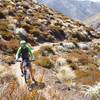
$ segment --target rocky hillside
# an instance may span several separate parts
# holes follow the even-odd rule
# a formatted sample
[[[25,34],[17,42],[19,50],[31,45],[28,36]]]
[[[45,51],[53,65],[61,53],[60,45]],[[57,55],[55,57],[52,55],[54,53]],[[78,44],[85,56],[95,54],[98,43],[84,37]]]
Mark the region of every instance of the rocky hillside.
[[[80,20],[84,20],[91,16],[92,16],[100,12],[100,2],[96,2],[89,0],[38,0],[39,2],[47,5],[51,8],[52,8],[64,14],[65,15],[70,16],[72,18]]]
[[[90,17],[82,22],[84,22],[84,23],[91,27],[92,27],[98,31],[100,31],[100,13],[99,13],[95,15],[91,17]]]
[[[0,44],[1,45],[0,49],[9,53],[10,52],[16,52],[16,50],[18,46],[18,40],[20,39],[24,39],[31,43],[33,45],[40,43],[47,42],[54,42],[66,40],[70,41],[79,42],[85,42],[90,41],[95,38],[99,38],[100,37],[98,33],[94,30],[91,28],[85,26],[85,25],[78,21],[74,21],[74,20],[67,17],[54,11],[43,5],[39,5],[34,3],[25,1],[21,2],[20,1],[15,3],[11,1],[7,0],[3,0],[5,1],[0,1],[0,11],[0,39],[1,37]]]
[[[20,100],[36,100],[34,99],[41,100],[67,100],[65,99],[70,100],[74,99],[75,100],[91,100],[91,98],[97,98],[94,96],[99,95],[99,92],[97,92],[94,94],[96,90],[94,88],[90,94],[88,92],[89,89],[87,88],[83,91],[84,86],[82,85],[90,85],[95,87],[95,84],[100,82],[100,33],[96,31],[92,28],[86,26],[82,23],[74,20],[49,8],[46,6],[35,3],[30,0],[3,0],[1,1],[0,2],[0,99],[6,99],[6,98],[10,100]],[[20,39],[24,39],[27,41],[33,46],[34,50],[33,54],[35,55],[36,59],[36,61],[32,63],[34,72],[35,78],[38,82],[44,82],[46,86],[42,89],[36,90],[31,91],[30,93],[26,87],[27,86],[22,87],[19,82],[19,78],[21,77],[20,73],[18,69],[19,64],[14,64],[15,54],[18,48]],[[89,97],[86,99],[84,97],[84,95],[88,93]],[[99,91],[99,86],[98,84],[98,88],[95,88]]]

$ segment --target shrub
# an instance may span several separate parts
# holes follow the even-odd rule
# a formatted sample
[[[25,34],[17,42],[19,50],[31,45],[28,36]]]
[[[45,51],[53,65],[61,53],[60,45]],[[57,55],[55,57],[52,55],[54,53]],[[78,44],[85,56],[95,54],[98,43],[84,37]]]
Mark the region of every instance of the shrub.
[[[71,64],[72,62],[72,60],[71,59],[67,59],[68,64]]]
[[[0,50],[4,51],[7,50],[7,44],[4,42],[0,41]]]
[[[67,55],[67,57],[69,64],[73,62],[77,63],[76,64],[80,63],[82,65],[86,65],[94,63],[93,62],[93,60],[91,56],[80,50],[77,49],[73,51]]]
[[[75,21],[75,25],[79,27],[82,26],[86,26],[83,24],[79,21]]]
[[[24,23],[26,24],[22,24],[22,26],[28,33],[31,28],[31,25]]]
[[[40,48],[42,52],[42,56],[48,56],[50,54],[54,55],[55,54],[51,47],[49,46],[44,46]]]
[[[82,85],[81,88],[81,92],[84,93],[84,97],[87,99],[95,100],[99,100],[100,98],[100,82],[98,83],[97,84],[92,86],[86,85]]]
[[[33,34],[34,37],[38,37],[40,34],[40,32],[38,28],[34,27],[31,27],[33,28],[28,31],[30,32],[28,33]]]
[[[0,20],[0,31],[7,31],[7,29],[8,21],[6,20]]]
[[[0,50],[4,51],[4,52],[9,54],[10,53],[16,53],[17,50],[19,45],[19,41],[15,39],[12,39],[12,40],[5,42],[0,41]]]
[[[37,63],[38,65],[49,69],[53,67],[54,66],[50,59],[47,57],[43,57],[41,58],[37,61]]]
[[[15,76],[8,73],[7,73],[1,77],[0,75],[0,84],[8,83],[12,81],[16,81],[17,80]]]
[[[44,19],[45,18],[43,12],[42,14],[37,12],[38,13],[34,13],[35,16],[40,19]]]
[[[6,20],[0,20],[0,33],[4,39],[9,40],[12,38],[12,33],[8,31],[8,21]]]
[[[14,40],[9,41],[7,45],[8,52],[15,53],[16,53],[17,50],[19,46],[19,41],[17,40],[12,39]]]
[[[40,93],[36,90],[34,90],[30,92],[25,88],[21,87],[21,89],[16,81],[12,81],[9,83],[5,83],[4,85],[0,85],[2,86],[1,89],[3,91],[0,91],[1,96],[0,94],[1,98],[5,98],[7,100],[35,100],[37,97],[37,100],[46,100],[44,96],[44,95],[41,94],[41,91]]]
[[[6,17],[1,11],[0,14],[0,19],[5,19]]]
[[[37,50],[39,51],[35,51],[33,54],[36,58],[40,58],[42,55],[42,54],[41,50]]]
[[[76,75],[74,71],[68,66],[61,66],[63,67],[59,68],[57,75],[57,77],[60,81],[64,82],[63,81],[71,80],[76,78]]]
[[[60,23],[55,23],[55,26],[61,27],[64,26]]]
[[[55,39],[53,35],[48,34],[47,37],[48,41],[50,42],[54,42]]]
[[[3,61],[8,64],[11,65],[9,64],[14,64],[15,59],[14,56],[10,56],[6,55],[3,57],[2,56],[2,61]]]
[[[4,39],[6,40],[10,40],[11,39],[13,34],[12,33],[7,31],[8,32],[2,32],[2,34],[1,34]]]
[[[74,63],[72,63],[69,65],[73,70],[77,70],[78,68],[76,64]]]

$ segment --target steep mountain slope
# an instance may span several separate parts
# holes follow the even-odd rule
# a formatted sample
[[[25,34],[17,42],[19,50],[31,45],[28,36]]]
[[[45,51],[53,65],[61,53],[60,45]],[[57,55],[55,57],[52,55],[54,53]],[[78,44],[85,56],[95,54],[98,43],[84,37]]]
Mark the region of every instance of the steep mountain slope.
[[[92,27],[98,31],[100,31],[100,13],[95,15],[91,17],[90,17],[82,22],[84,22],[84,23],[91,27]]]
[[[47,6],[37,4],[37,3],[32,2],[32,0],[3,0],[1,1],[0,2],[0,99],[17,100],[36,100],[34,99],[41,100],[73,100],[71,99],[78,100],[86,100],[84,96],[87,91],[85,93],[81,93],[82,89],[82,85],[93,85],[97,83],[95,82],[100,82],[100,33],[94,30],[93,28],[85,26],[84,24],[78,21],[76,21],[53,10],[48,8]],[[45,88],[39,89],[35,89],[30,92],[31,91],[28,91],[27,87],[24,83],[22,78],[20,74],[19,64],[14,64],[15,62],[15,54],[19,46],[19,43],[21,39],[25,39],[27,41],[31,44],[33,49],[33,53],[36,59],[33,63],[32,61],[32,66],[34,74],[35,79],[39,82],[41,82],[45,83]],[[88,100],[90,100],[95,94],[92,94],[90,98]],[[24,85],[26,86],[21,86]]]
[[[86,18],[96,14],[99,12],[100,12],[100,5],[99,7],[100,3],[100,2],[96,2],[85,0],[42,0],[38,1],[41,2],[49,6],[49,7],[54,9],[58,11],[63,13],[63,14],[71,17],[71,18],[83,20],[86,19]]]
[[[86,27],[85,25],[78,21],[75,21],[59,13],[54,11],[43,5],[39,5],[35,4],[30,1],[29,3],[25,1],[22,2],[24,3],[18,2],[17,1],[15,5],[13,2],[9,2],[7,1],[3,3],[3,1],[1,1],[1,6],[0,11],[1,9],[0,16],[0,28],[1,40],[0,45],[2,45],[0,48],[0,49],[5,51],[8,52],[17,52],[15,51],[18,46],[18,39],[24,39],[28,41],[33,45],[40,43],[47,42],[53,42],[62,41],[66,39],[71,41],[90,41],[94,38],[98,38],[100,36],[91,28]],[[9,49],[8,50],[8,51],[5,50]]]

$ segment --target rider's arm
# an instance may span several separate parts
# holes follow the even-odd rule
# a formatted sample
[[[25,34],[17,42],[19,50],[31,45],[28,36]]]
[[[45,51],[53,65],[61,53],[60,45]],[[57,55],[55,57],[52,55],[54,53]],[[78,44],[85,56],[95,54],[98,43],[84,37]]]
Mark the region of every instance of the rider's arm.
[[[32,52],[31,48],[28,48],[30,55],[32,60],[35,60],[35,57]]]
[[[17,51],[16,55],[16,59],[17,61],[20,56],[21,50],[21,46]]]

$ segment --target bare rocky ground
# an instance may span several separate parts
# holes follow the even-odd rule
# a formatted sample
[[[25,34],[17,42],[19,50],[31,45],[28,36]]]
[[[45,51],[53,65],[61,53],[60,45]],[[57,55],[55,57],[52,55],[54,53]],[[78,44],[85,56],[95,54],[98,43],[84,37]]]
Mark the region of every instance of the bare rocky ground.
[[[81,89],[82,85],[88,85],[92,86],[98,82],[100,82],[100,32],[98,32],[91,28],[86,26],[80,22],[76,21],[54,11],[43,5],[40,5],[35,3],[30,0],[27,3],[27,0],[1,0],[0,3],[0,97],[4,100],[93,100],[91,99],[97,100],[93,98],[86,98],[84,97],[84,93],[81,92]],[[34,56],[35,54],[36,60],[33,64],[33,69],[35,77],[36,80],[40,82],[44,82],[46,86],[44,89],[34,90],[31,92],[28,91],[23,79],[21,76],[21,73],[19,67],[19,63],[15,63],[15,54],[18,48],[19,44],[20,39],[25,39],[32,45],[33,51]]]

